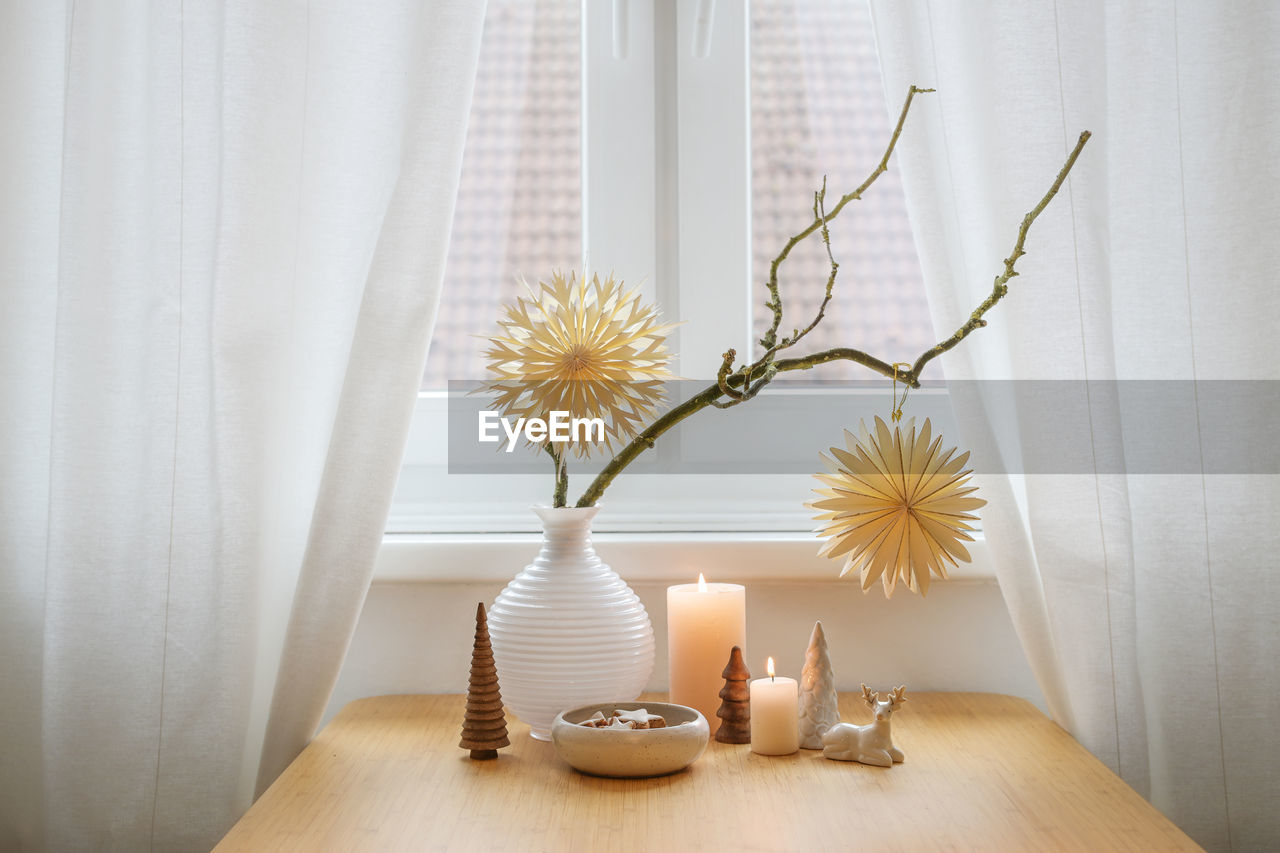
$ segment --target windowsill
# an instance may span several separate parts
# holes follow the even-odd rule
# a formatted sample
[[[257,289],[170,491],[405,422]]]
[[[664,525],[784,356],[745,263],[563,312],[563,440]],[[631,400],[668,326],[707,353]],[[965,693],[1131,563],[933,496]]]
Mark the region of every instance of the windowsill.
[[[628,582],[690,582],[701,572],[713,581],[796,582],[829,582],[838,580],[840,562],[817,556],[818,538],[808,533],[765,532],[761,533],[597,533],[591,538],[602,558]],[[535,533],[488,534],[444,533],[436,534],[389,534],[385,536],[374,567],[374,581],[384,583],[447,583],[507,581],[535,556],[541,536]],[[995,576],[983,536],[967,546],[974,561],[951,569],[949,582],[995,583]]]

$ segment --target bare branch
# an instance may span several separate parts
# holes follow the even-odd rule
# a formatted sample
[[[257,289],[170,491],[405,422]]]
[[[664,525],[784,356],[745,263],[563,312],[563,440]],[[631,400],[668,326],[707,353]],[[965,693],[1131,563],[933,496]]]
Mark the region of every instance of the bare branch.
[[[838,266],[831,254],[827,225],[849,201],[858,198],[884,170],[901,131],[913,95],[934,90],[912,87],[886,153],[876,171],[857,189],[843,198],[829,213],[822,210],[825,187],[815,195],[815,222],[791,240],[772,264],[769,286],[771,300],[765,304],[774,312],[774,322],[761,344],[767,350],[760,360],[734,371],[735,350],[726,351],[716,382],[653,421],[609,461],[577,502],[578,507],[593,506],[616,476],[644,450],[654,447],[658,438],[680,422],[706,407],[729,408],[753,398],[780,372],[808,369],[821,364],[844,360],[855,362],[885,377],[918,389],[921,371],[929,361],[955,346],[974,330],[986,325],[985,315],[1007,292],[1008,282],[1016,275],[1015,262],[1026,253],[1024,247],[1030,227],[1058,192],[1091,134],[1085,130],[1045,196],[1022,220],[1012,254],[1004,260],[1004,272],[996,277],[992,292],[974,311],[967,322],[949,338],[924,352],[908,370],[854,348],[834,348],[800,357],[775,359],[776,352],[799,341],[820,322],[831,296]],[[832,266],[825,297],[812,324],[780,343],[775,336],[782,317],[782,302],[777,290],[776,271],[796,244],[821,228]]]
[[[912,85],[904,102],[897,122],[881,161],[868,177],[853,191],[841,197],[831,211],[823,216],[815,215],[814,221],[806,228],[791,238],[772,262],[768,282],[769,299],[765,304],[773,313],[772,324],[759,343],[766,352],[761,361],[771,358],[777,347],[777,333],[783,318],[783,303],[778,286],[778,270],[794,248],[815,231],[824,226],[837,216],[849,202],[860,199],[862,195],[888,168],[888,163],[901,134],[914,97],[918,94],[934,92],[933,88],[922,88]]]
[[[824,176],[821,190],[815,193],[814,212],[817,219],[822,222],[820,234],[830,265],[830,272],[826,285],[824,296],[813,319],[808,326],[786,339],[777,347],[779,351],[793,346],[815,328],[825,316],[825,311],[832,298],[839,265],[834,258],[831,247],[829,230],[824,205],[826,186],[826,177]]]
[[[558,452],[551,441],[547,441],[543,445],[544,450],[551,456],[555,467],[555,488],[553,494],[553,507],[565,507],[567,503],[568,478],[566,461],[562,452]]]
[[[986,326],[985,314],[1007,294],[1009,281],[1018,274],[1015,269],[1016,261],[1025,254],[1024,245],[1030,227],[1058,192],[1092,133],[1087,130],[1081,133],[1076,144],[1053,183],[1042,199],[1022,220],[1012,253],[1004,261],[1004,272],[994,278],[992,293],[971,313],[969,318],[953,335],[922,353],[911,368],[911,378],[917,382],[922,370],[929,361],[953,348],[976,329]]]

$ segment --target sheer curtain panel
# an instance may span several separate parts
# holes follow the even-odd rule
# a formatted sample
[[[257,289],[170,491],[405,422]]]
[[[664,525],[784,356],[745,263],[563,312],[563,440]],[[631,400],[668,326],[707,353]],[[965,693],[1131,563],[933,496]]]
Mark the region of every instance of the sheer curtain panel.
[[[1264,380],[1263,421],[1277,417],[1271,383],[1280,378],[1280,340],[1277,336],[1280,209],[1280,7],[1266,1],[1109,3],[1098,0],[974,3],[871,1],[887,97],[895,109],[910,83],[938,88],[914,110],[898,155],[937,333],[949,336],[990,290],[1025,213],[1038,201],[1083,129],[1095,133],[1066,186],[1036,223],[1007,298],[987,316],[990,324],[945,357],[947,379],[1091,380],[1060,385],[1066,395],[1038,407],[1018,398],[1011,410],[993,412],[986,392],[952,394],[977,466],[991,466],[994,456],[1019,477],[987,476],[983,525],[1015,625],[1056,720],[1210,851],[1280,848],[1280,732],[1273,719],[1280,700],[1277,557],[1280,487],[1273,441],[1259,451],[1255,474],[1214,466],[1227,412],[1210,402],[1225,380]],[[1023,465],[1044,435],[1080,435],[1092,461],[1080,470],[1032,473]],[[1159,471],[1129,467],[1177,421],[1191,423],[1185,465]],[[1162,380],[1155,400],[1133,407],[1130,387],[1112,380]]]
[[[0,6],[0,713],[0,848],[7,850],[207,850],[310,737],[322,711],[365,594],[395,479],[437,305],[482,23],[483,3],[409,0],[361,4],[314,2],[6,3]]]

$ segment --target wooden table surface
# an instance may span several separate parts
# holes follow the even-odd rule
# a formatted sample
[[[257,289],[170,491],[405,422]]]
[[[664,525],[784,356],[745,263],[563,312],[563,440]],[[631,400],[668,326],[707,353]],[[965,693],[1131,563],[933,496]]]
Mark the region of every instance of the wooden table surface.
[[[906,762],[887,769],[827,760],[816,750],[783,757],[760,757],[744,746],[711,743],[705,754],[686,771],[660,779],[607,780],[580,775],[558,759],[551,744],[532,740],[527,726],[507,715],[512,744],[494,761],[472,761],[458,746],[464,697],[416,695],[369,698],[348,704],[219,843],[217,853],[236,851],[602,851],[1083,850],[1196,850],[1200,848],[1062,730],[1025,700],[995,694],[908,693],[908,703],[893,718],[893,737]],[[841,695],[842,719],[862,723],[870,717],[859,696]]]

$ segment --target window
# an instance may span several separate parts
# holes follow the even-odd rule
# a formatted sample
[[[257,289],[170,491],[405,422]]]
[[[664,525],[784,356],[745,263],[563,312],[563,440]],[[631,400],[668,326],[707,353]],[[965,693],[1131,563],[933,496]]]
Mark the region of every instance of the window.
[[[758,0],[750,4],[640,0],[597,2],[490,0],[442,303],[402,477],[389,524],[391,532],[493,532],[537,529],[528,505],[550,499],[550,468],[538,475],[447,474],[446,381],[483,379],[480,336],[492,331],[500,305],[519,293],[518,275],[533,281],[554,268],[611,270],[629,282],[640,282],[668,317],[686,322],[670,340],[681,376],[712,378],[727,346],[747,354],[769,316],[762,306],[769,262],[786,240],[811,220],[812,195],[826,172],[832,198],[857,186],[880,159],[890,129],[866,7],[835,0]],[[842,274],[824,324],[802,345],[807,351],[850,343],[891,358],[910,360],[934,341],[898,178],[891,170],[860,203],[847,209],[831,230]],[[818,452],[841,438],[837,427],[793,443],[801,461],[789,472],[752,475],[624,475],[609,488],[599,530],[666,530],[808,531],[811,527],[808,499]],[[792,255],[781,275],[790,326],[807,322],[821,297],[829,266],[815,240]],[[805,374],[805,379],[872,378],[852,364],[837,364]],[[749,404],[764,419],[787,409],[786,388]],[[950,414],[944,398],[927,409],[936,421]],[[680,455],[684,438],[650,452]],[[587,484],[582,475],[571,477],[571,498]]]

